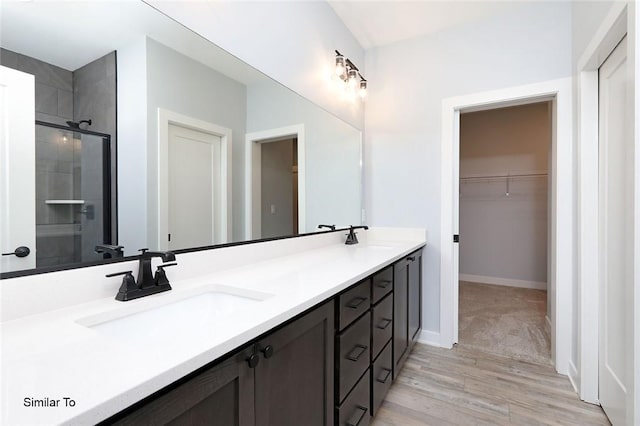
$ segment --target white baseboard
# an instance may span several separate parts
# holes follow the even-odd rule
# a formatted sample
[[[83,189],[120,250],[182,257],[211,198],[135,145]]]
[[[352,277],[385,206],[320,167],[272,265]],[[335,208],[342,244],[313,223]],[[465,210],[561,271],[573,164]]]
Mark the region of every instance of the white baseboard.
[[[427,330],[422,330],[419,335],[417,339],[418,342],[432,346],[438,347],[442,347],[440,334],[441,333]]]
[[[513,279],[509,279],[497,277],[484,276],[459,273],[459,281],[464,281],[487,284],[533,289],[543,290],[547,290],[547,282],[542,282],[532,281]]]
[[[577,369],[574,364],[572,360],[570,360],[569,363],[569,370],[568,375],[570,382],[572,385],[576,393],[579,395],[580,379]]]

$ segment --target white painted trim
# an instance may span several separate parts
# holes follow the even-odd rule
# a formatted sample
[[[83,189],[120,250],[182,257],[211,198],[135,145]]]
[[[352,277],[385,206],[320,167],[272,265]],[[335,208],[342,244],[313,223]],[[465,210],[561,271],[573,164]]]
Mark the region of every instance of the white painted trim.
[[[444,348],[453,346],[457,324],[455,301],[457,281],[453,281],[454,245],[452,238],[454,228],[453,219],[454,197],[458,197],[458,189],[454,184],[454,162],[460,159],[453,155],[459,145],[459,137],[456,137],[455,118],[460,111],[483,109],[499,106],[521,104],[552,99],[555,110],[554,141],[552,148],[553,167],[552,180],[552,237],[550,242],[553,261],[549,290],[555,290],[552,336],[552,358],[559,373],[567,375],[571,349],[572,287],[572,175],[573,162],[571,77],[543,82],[443,99],[442,104],[441,175],[441,223],[440,324],[441,344]]]
[[[169,181],[167,172],[168,168],[169,144],[169,125],[172,124],[221,137],[221,162],[220,185],[223,190],[220,195],[220,208],[221,212],[220,227],[218,231],[220,243],[231,241],[232,229],[232,151],[231,147],[232,137],[232,130],[218,125],[194,118],[162,108],[158,108],[158,160],[158,230],[157,234],[159,250],[168,250],[168,208],[169,202],[168,191]]]
[[[598,122],[599,97],[598,90],[598,69],[627,31],[627,4],[623,2],[613,3],[606,17],[578,61],[577,72],[577,125],[576,146],[578,150],[578,175],[577,214],[578,226],[577,245],[579,250],[577,254],[578,275],[576,279],[578,283],[578,306],[575,307],[578,318],[577,355],[576,383],[581,400],[598,404],[599,334],[599,272],[598,229],[599,225],[598,178],[599,159],[598,140],[599,129]]]
[[[569,360],[569,372],[568,377],[571,384],[573,388],[576,393],[579,393],[580,385],[580,377],[579,377],[577,369],[574,364],[572,360]]]
[[[254,170],[261,170],[261,144],[280,140],[284,137],[297,137],[298,187],[298,233],[306,233],[306,150],[304,124],[298,124],[289,126],[249,133],[245,136],[245,240],[258,238],[261,233],[260,207],[261,203],[261,181],[260,176],[254,176]]]
[[[417,338],[417,342],[425,344],[436,347],[442,347],[440,341],[441,343],[441,338],[440,333],[428,330],[422,330]]]
[[[474,283],[479,283],[513,287],[530,289],[545,290],[547,289],[547,282],[542,282],[513,279],[498,277],[485,276],[468,274],[459,274],[459,281],[466,281]]]

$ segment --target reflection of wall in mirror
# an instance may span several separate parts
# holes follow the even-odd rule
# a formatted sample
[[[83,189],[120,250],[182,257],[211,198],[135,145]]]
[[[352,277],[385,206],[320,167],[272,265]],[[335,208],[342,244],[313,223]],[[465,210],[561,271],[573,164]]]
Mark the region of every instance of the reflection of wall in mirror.
[[[246,89],[244,85],[186,56],[147,37],[143,43],[119,51],[118,82],[124,80],[124,84],[143,86],[143,98],[139,92],[128,94],[120,90],[118,111],[121,143],[119,154],[119,169],[136,170],[137,174],[119,176],[121,180],[143,181],[144,183],[120,185],[119,217],[123,218],[134,217],[132,221],[120,219],[120,244],[125,246],[127,254],[134,254],[135,249],[142,247],[157,248],[157,212],[158,208],[157,187],[158,128],[157,111],[159,107],[187,116],[232,129],[233,188],[232,207],[234,212],[242,211],[242,163],[246,110]],[[244,226],[242,216],[234,213],[232,240],[240,240]],[[142,80],[136,76],[141,66],[146,70]],[[144,164],[136,164],[136,160],[143,155],[148,159]],[[140,199],[147,200],[144,209],[140,208]],[[130,117],[145,117],[144,120],[131,120]],[[146,173],[141,175],[141,166],[146,167]]]
[[[247,85],[247,132],[255,132],[299,124],[305,125],[306,178],[305,186],[306,198],[306,228],[303,232],[315,232],[319,223],[330,223],[340,225],[361,224],[361,200],[360,131],[325,111],[291,91],[283,89],[278,83],[268,80]]]

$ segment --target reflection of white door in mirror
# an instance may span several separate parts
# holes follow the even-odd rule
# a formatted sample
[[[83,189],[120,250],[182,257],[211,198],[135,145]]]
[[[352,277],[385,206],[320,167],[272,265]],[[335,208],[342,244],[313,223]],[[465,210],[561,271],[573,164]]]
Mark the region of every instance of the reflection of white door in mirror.
[[[215,221],[219,220],[220,166],[220,137],[199,131],[185,128],[174,124],[169,124],[169,167],[168,171],[169,181],[169,204],[168,208],[169,228],[168,246],[170,250],[211,245],[216,242]]]
[[[0,271],[8,271],[36,268],[35,207],[35,83],[33,75],[0,66],[0,127],[2,131],[0,135],[0,169],[4,171],[0,175],[0,241],[2,253],[12,253],[17,247],[24,246],[30,248],[30,254],[25,257],[10,255],[2,256]]]
[[[228,242],[231,228],[230,206],[231,156],[228,144],[231,139],[231,130],[223,127],[159,108],[158,112],[159,140],[158,234],[159,248],[163,250],[174,250],[219,244]]]

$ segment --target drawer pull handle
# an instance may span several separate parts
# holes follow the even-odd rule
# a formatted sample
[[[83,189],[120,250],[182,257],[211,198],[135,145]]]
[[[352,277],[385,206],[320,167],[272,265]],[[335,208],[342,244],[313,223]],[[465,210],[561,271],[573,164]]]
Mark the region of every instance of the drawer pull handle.
[[[388,288],[388,286],[393,282],[390,280],[382,280],[378,282],[376,282],[376,287],[378,287],[384,289]]]
[[[367,300],[367,298],[365,297],[356,297],[348,302],[346,305],[346,307],[353,309],[358,309],[363,302]]]
[[[412,262],[415,261],[416,257],[415,259],[415,256],[408,256],[407,259],[408,260]]]
[[[392,322],[392,320],[391,319],[383,318],[376,326],[377,328],[383,330],[387,328]]]
[[[383,368],[381,369],[383,373],[379,375],[376,379],[376,381],[383,384],[386,383],[386,382],[392,371],[391,369]]]
[[[356,407],[357,412],[361,412],[358,418],[355,422],[352,419],[358,414],[354,413],[354,415],[351,420],[347,420],[347,426],[359,426],[362,420],[368,411],[368,408],[360,406]]]
[[[361,355],[365,353],[368,348],[368,347],[364,345],[356,344],[349,354],[347,354],[346,358],[350,360],[355,362],[359,359]]]

